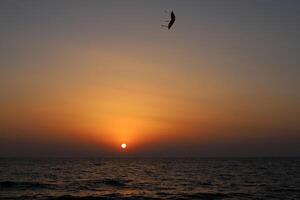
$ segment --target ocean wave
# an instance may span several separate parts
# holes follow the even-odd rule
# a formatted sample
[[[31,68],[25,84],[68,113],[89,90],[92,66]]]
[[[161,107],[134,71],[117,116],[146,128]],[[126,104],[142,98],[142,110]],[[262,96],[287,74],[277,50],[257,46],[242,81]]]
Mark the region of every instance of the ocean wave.
[[[53,188],[54,185],[50,184],[41,183],[37,182],[24,182],[6,181],[1,181],[0,184],[0,189],[4,189],[9,190],[7,189],[15,190],[13,189],[20,190],[24,190],[28,189],[32,190],[37,189],[49,189]]]
[[[209,181],[198,181],[197,184],[199,186],[210,186],[213,184]]]
[[[230,197],[226,194],[222,193],[211,193],[199,192],[201,193],[187,194],[182,194],[180,195],[181,199],[202,199],[209,200],[213,199],[215,200],[227,198]]]
[[[126,186],[126,182],[128,181],[113,179],[106,179],[102,180],[103,183],[110,186],[120,187],[124,187]]]
[[[127,182],[129,182],[129,181],[118,179],[111,179],[105,178],[107,179],[93,180],[89,180],[86,182],[85,183],[86,185],[95,186],[99,186],[103,185],[117,187],[125,187]]]
[[[128,180],[116,179],[104,178],[106,179],[87,180],[75,182],[68,186],[76,190],[85,190],[94,191],[103,190],[103,188],[111,187],[114,188],[118,189],[123,188],[127,188],[130,181]]]
[[[159,200],[159,198],[150,197],[142,196],[137,196],[125,197],[117,195],[113,195],[95,196],[78,196],[68,195],[64,195],[62,196],[52,197],[48,197],[45,199],[42,200],[120,200],[118,199],[125,200]]]

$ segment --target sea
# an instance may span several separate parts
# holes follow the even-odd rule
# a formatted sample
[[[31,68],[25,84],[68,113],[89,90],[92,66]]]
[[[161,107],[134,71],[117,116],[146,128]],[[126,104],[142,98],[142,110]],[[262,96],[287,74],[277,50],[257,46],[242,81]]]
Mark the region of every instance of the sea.
[[[92,200],[103,199],[107,200],[124,199],[132,200],[139,199],[179,199],[183,200],[196,199],[222,199],[243,200],[274,199],[293,200],[300,199],[300,158],[158,158],[116,158],[112,159],[104,158],[0,158],[0,199],[66,200],[64,199]]]

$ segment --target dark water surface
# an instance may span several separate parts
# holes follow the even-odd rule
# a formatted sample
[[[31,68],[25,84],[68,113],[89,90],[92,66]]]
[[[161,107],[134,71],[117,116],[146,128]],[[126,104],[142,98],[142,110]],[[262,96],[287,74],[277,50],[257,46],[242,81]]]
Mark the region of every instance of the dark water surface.
[[[263,158],[223,159],[219,158],[203,159],[52,159],[2,159],[0,161],[0,199],[238,199],[300,199],[300,158]]]

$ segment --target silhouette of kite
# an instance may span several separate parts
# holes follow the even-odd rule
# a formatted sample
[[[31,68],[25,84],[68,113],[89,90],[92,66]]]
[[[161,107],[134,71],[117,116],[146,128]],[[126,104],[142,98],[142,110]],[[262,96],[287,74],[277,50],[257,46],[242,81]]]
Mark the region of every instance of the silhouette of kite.
[[[166,22],[169,22],[168,25],[162,25],[160,26],[165,27],[169,29],[170,29],[174,23],[176,19],[174,12],[172,10],[171,14],[170,18],[171,16],[171,20],[167,20]],[[168,14],[169,14],[166,10],[165,12]]]

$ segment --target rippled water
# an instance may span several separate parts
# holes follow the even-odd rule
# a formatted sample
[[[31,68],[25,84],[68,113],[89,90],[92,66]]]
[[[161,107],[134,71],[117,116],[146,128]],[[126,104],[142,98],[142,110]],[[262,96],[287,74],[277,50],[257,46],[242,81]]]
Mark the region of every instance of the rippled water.
[[[283,159],[268,158],[252,159],[247,159],[0,159],[0,199],[300,199],[300,159],[287,158]]]

